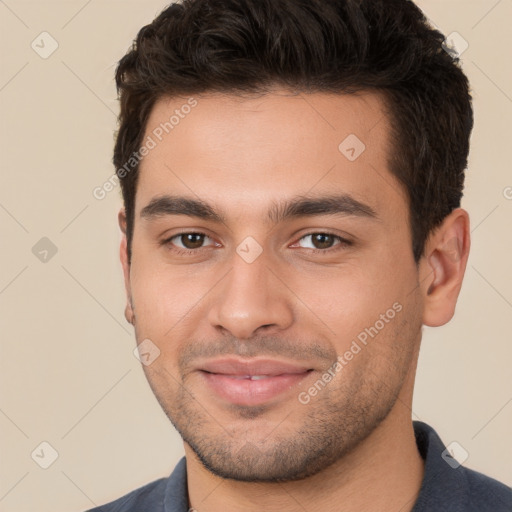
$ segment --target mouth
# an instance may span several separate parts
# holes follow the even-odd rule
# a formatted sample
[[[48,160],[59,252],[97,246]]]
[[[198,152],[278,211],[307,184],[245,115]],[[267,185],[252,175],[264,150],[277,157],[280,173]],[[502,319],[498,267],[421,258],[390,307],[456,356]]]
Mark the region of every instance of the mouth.
[[[295,387],[314,370],[304,365],[281,361],[265,359],[256,359],[246,360],[230,358],[214,361],[210,361],[202,365],[199,370],[209,390],[222,399],[232,404],[244,406],[255,406],[264,404],[290,392]]]

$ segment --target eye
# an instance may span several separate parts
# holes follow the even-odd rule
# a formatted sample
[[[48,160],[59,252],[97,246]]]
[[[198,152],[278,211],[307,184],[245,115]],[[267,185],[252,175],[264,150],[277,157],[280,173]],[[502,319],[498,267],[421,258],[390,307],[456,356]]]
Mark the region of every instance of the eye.
[[[295,246],[299,243],[299,247],[311,249],[315,252],[327,252],[332,249],[337,251],[336,247],[340,245],[340,249],[344,247],[352,245],[352,242],[332,233],[318,232],[305,235],[299,239]],[[302,241],[306,241],[306,245],[301,244]]]
[[[169,249],[179,254],[189,254],[197,252],[210,246],[220,247],[222,245],[217,243],[205,233],[197,232],[183,232],[174,235],[162,241],[161,245],[170,247]],[[309,249],[314,253],[326,253],[332,251],[340,250],[353,244],[352,242],[332,233],[322,232],[316,232],[302,236],[295,244],[289,247],[297,247]],[[207,241],[211,241],[208,245],[204,245]]]
[[[204,248],[203,244],[208,240],[213,241],[210,237],[203,233],[197,232],[184,232],[175,235],[163,241],[161,245],[167,245],[173,248],[179,252],[184,252],[193,251]]]

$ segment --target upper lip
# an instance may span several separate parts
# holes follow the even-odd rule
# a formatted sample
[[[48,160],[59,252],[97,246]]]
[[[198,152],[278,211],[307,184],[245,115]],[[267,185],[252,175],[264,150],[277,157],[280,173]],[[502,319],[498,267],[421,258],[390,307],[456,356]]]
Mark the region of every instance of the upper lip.
[[[259,375],[274,376],[286,374],[297,374],[304,373],[311,369],[309,366],[295,363],[269,359],[261,359],[253,358],[249,359],[231,358],[224,358],[205,362],[200,366],[200,370],[211,373],[218,374],[238,376],[254,376]]]

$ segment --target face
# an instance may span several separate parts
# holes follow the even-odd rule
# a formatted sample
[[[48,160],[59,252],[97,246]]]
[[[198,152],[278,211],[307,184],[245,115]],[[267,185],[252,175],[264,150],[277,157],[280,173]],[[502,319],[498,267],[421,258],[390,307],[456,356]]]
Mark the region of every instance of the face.
[[[144,372],[161,406],[184,439],[186,449],[218,476],[246,481],[287,481],[312,475],[334,463],[368,437],[384,419],[391,417],[401,397],[412,391],[408,375],[414,366],[421,332],[423,306],[412,249],[407,196],[388,169],[389,121],[378,95],[291,94],[281,89],[263,96],[243,98],[218,94],[161,100],[151,113],[144,140],[154,142],[141,164],[137,188],[131,265],[124,264],[129,304],[126,315],[133,315],[137,340],[143,349]]]

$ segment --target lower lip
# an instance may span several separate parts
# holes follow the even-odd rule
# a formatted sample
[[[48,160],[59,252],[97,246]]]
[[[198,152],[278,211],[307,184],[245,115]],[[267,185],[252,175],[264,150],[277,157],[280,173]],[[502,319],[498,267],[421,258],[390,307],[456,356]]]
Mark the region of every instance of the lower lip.
[[[283,393],[290,390],[311,373],[308,371],[303,373],[293,374],[285,374],[256,380],[246,379],[237,379],[233,377],[221,374],[216,374],[205,372],[201,372],[210,388],[218,395],[222,398],[233,404],[245,406],[254,406],[263,404]]]

